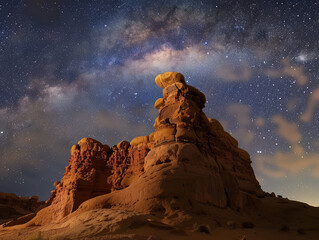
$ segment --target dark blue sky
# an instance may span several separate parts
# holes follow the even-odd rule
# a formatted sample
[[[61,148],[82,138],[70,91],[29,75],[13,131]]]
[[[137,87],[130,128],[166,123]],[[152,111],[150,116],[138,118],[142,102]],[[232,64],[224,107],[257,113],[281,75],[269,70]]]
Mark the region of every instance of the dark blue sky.
[[[255,172],[264,190],[319,206],[319,113],[319,62],[318,58],[319,18],[319,4],[314,1],[248,1],[67,1],[25,0],[25,1],[0,1],[0,191],[16,193],[22,195],[38,195],[43,199],[48,198],[53,182],[61,178],[68,161],[70,147],[83,137],[92,137],[112,146],[122,139],[130,140],[136,136],[148,134],[153,131],[153,123],[157,114],[153,107],[155,100],[161,96],[161,90],[154,83],[155,75],[167,71],[178,71],[183,73],[188,83],[200,89],[207,97],[206,114],[221,121],[226,130],[239,140],[240,146],[250,152]]]

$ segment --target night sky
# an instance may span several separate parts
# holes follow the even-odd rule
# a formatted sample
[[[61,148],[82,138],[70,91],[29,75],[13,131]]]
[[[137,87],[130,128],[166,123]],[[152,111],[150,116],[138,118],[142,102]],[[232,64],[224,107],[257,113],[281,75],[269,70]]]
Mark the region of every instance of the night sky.
[[[205,112],[207,116],[218,119],[229,132],[239,141],[239,145],[251,154],[253,169],[263,189],[296,200],[319,206],[319,16],[319,2],[310,0],[288,1],[148,1],[57,1],[41,0],[11,1],[1,0],[0,5],[0,191],[11,192],[24,196],[37,195],[43,200],[48,199],[54,181],[60,180],[69,159],[71,146],[84,137],[91,137],[111,146],[125,139],[129,141],[136,136],[147,135],[153,131],[153,124],[158,112],[153,106],[156,99],[162,96],[161,90],[154,82],[155,75],[168,71],[177,71],[183,73],[188,83],[203,91],[207,98]]]

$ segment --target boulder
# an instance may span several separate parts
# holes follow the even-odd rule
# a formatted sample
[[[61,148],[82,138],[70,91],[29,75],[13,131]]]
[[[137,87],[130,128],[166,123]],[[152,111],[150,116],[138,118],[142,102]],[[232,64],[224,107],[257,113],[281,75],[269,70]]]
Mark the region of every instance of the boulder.
[[[122,141],[117,144],[117,148],[119,149],[123,149],[126,150],[130,147],[130,143],[127,141],[124,140]]]
[[[180,82],[178,83],[186,84],[184,78],[184,77],[181,73],[175,72],[166,72],[162,74],[159,74],[155,79],[156,84],[160,87],[163,88],[164,88],[174,83]]]
[[[160,99],[157,99],[154,105],[154,108],[159,109],[164,105],[164,99],[162,98],[158,98]]]
[[[135,138],[130,142],[131,147],[132,146],[135,146],[141,144],[147,144],[149,141],[149,136],[140,136]]]

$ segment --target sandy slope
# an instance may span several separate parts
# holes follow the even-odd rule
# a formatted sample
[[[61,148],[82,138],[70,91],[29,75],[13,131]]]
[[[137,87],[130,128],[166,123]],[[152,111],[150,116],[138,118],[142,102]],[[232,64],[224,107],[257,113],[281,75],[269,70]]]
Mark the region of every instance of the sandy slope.
[[[48,239],[52,240],[75,239],[93,239],[97,240],[110,239],[210,239],[218,240],[220,239],[235,240],[243,239],[274,240],[289,240],[300,239],[315,240],[319,239],[319,208],[311,207],[305,204],[284,199],[272,197],[263,199],[259,206],[252,212],[248,215],[240,214],[231,216],[226,214],[224,219],[218,218],[220,226],[216,226],[216,222],[214,223],[211,218],[207,218],[207,224],[188,226],[172,226],[167,224],[161,223],[159,218],[150,215],[121,210],[111,209],[102,209],[88,210],[83,212],[76,211],[64,219],[61,223],[42,226],[29,226],[21,225],[0,229],[0,239],[3,240],[25,240]],[[245,219],[249,219],[255,226],[252,228],[245,228],[241,225]],[[198,217],[198,222],[205,222],[205,217]],[[287,229],[281,229],[285,225]],[[233,224],[228,223],[233,220]]]

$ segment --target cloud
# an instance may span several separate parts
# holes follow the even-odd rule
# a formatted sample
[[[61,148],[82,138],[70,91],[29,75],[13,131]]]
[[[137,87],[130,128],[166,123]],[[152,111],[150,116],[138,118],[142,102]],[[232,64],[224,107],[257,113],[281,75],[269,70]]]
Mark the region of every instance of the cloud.
[[[279,115],[274,115],[271,120],[274,123],[278,126],[277,130],[277,134],[281,137],[288,141],[292,146],[292,151],[293,149],[294,153],[300,156],[304,153],[304,150],[300,143],[302,136],[301,132],[300,132],[297,124],[296,123],[288,122],[283,116]]]
[[[307,105],[306,110],[304,112],[300,117],[300,119],[304,122],[308,123],[311,122],[314,114],[315,109],[317,106],[319,102],[319,88],[316,88],[310,95]]]
[[[138,57],[127,58],[120,66],[112,66],[112,69],[103,71],[111,71],[113,75],[121,75],[121,79],[143,78],[146,76],[154,78],[153,77],[160,73],[168,71],[177,71],[185,74],[192,75],[198,79],[203,78],[208,76],[209,80],[213,81],[220,80],[227,82],[247,81],[251,79],[253,75],[253,71],[250,69],[248,61],[239,60],[239,59],[243,53],[237,54],[234,59],[225,61],[225,49],[216,50],[216,43],[212,43],[208,50],[202,43],[190,44],[186,44],[181,48],[176,49],[173,45],[165,43],[158,47]]]
[[[127,136],[132,134],[147,133],[148,129],[145,124],[139,123],[131,123],[123,118],[123,116],[119,115],[118,113],[105,110],[97,111],[96,118],[93,123],[96,127],[102,130],[105,129],[111,129],[116,132],[121,133],[122,133]],[[133,124],[134,125],[134,129],[132,129]],[[125,139],[129,141],[132,139]]]
[[[282,69],[266,69],[265,72],[266,76],[268,76],[272,78],[278,78],[286,76],[294,78],[297,82],[298,85],[303,86],[308,83],[308,78],[304,71],[304,69],[302,66],[298,66],[292,65],[288,59],[283,59],[282,62],[283,66]]]
[[[279,115],[276,115],[272,117],[272,122],[278,125],[278,127],[277,131],[278,135],[284,138],[290,143],[292,144],[300,142],[300,141],[302,137],[300,132],[298,129],[298,125],[295,123],[287,122],[289,121],[285,120],[283,116]]]
[[[226,81],[232,82],[237,81],[249,81],[252,75],[252,72],[249,66],[248,62],[244,61],[244,62],[235,63],[231,63],[219,64],[216,71],[216,77],[220,78]]]
[[[97,104],[96,99],[91,96],[91,92],[83,91],[80,87],[82,79],[76,83],[51,85],[46,84],[42,85],[38,85],[36,97],[24,96],[18,103],[16,107],[0,109],[0,125],[3,132],[0,136],[0,150],[1,154],[0,163],[0,168],[1,188],[5,190],[8,186],[12,186],[12,182],[24,183],[25,188],[19,192],[29,191],[29,193],[38,194],[43,198],[45,194],[49,193],[51,183],[60,178],[61,172],[67,164],[69,156],[69,148],[83,137],[90,137],[95,138],[106,144],[112,145],[124,139],[129,140],[140,135],[145,135],[152,132],[145,122],[138,123],[131,120],[135,117],[134,113],[128,109],[121,109],[106,103],[104,108]],[[48,191],[37,192],[36,188],[32,188],[39,179],[44,179],[41,188],[46,188]]]
[[[7,166],[23,165],[24,164],[28,165],[29,163],[32,165],[38,162],[40,167],[42,159],[37,159],[36,155],[43,151],[43,144],[50,144],[49,148],[55,145],[60,146],[59,141],[64,142],[68,139],[68,135],[69,131],[64,131],[72,126],[68,125],[63,126],[59,121],[61,118],[60,114],[67,116],[71,113],[75,114],[70,109],[71,105],[70,103],[75,101],[75,96],[73,92],[73,88],[67,90],[65,87],[59,86],[52,87],[48,86],[44,86],[40,95],[36,100],[32,100],[30,97],[26,96],[20,100],[16,108],[8,110],[2,109],[0,112],[6,115],[6,117],[0,120],[2,126],[4,126],[4,131],[7,137],[5,147],[2,148],[3,158]],[[13,154],[18,152],[24,152],[24,154]]]
[[[194,45],[187,47],[183,49],[175,49],[168,45],[164,44],[158,49],[146,54],[142,58],[138,59],[131,58],[126,60],[121,68],[121,74],[123,74],[125,79],[130,79],[131,76],[153,76],[163,72],[169,71],[190,72],[197,72],[202,71],[206,73],[211,72],[211,68],[217,56],[211,55],[207,55],[206,51],[202,47],[198,45]]]
[[[257,117],[254,122],[256,123],[254,124],[258,127],[263,127],[265,124],[265,119],[262,117]]]
[[[251,109],[248,105],[238,104],[230,104],[227,108],[227,113],[234,118],[234,122],[236,126],[233,126],[231,132],[234,137],[238,140],[240,144],[243,144],[247,146],[252,142],[255,137],[255,135],[252,129],[251,128],[252,122],[250,114],[251,114]]]
[[[251,122],[250,117],[251,108],[247,105],[239,104],[232,104],[227,107],[227,112],[235,117],[240,125],[245,126],[249,126]]]
[[[154,81],[155,76],[161,73],[169,71],[176,71],[181,72],[185,75],[193,75],[194,77],[199,75],[203,76],[205,75],[212,76],[214,69],[216,60],[217,61],[220,56],[216,53],[208,54],[202,45],[190,45],[180,49],[175,49],[172,45],[165,43],[146,53],[142,54],[138,57],[134,56],[127,57],[121,64],[110,64],[104,68],[88,67],[85,72],[80,73],[78,78],[81,79],[81,84],[86,84],[83,88],[94,83],[94,85],[103,84],[125,82],[129,82],[133,85],[140,81],[141,82],[145,82]],[[210,80],[214,80],[211,76]]]
[[[287,153],[278,151],[273,155],[257,155],[254,160],[255,165],[257,170],[261,173],[270,177],[277,178],[281,178],[285,177],[290,174],[295,175],[300,174],[305,171],[309,171],[313,177],[319,178],[319,154],[315,153],[301,157],[297,155],[292,152]]]

